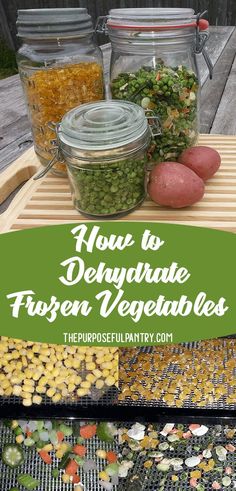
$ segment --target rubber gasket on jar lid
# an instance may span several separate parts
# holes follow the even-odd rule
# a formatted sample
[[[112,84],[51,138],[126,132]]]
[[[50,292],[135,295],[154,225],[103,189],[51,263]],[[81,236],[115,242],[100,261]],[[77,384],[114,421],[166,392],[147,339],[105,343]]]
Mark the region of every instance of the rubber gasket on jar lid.
[[[167,26],[142,26],[126,25],[110,24],[108,21],[108,27],[114,28],[117,29],[125,29],[144,30],[166,30],[179,29],[193,27],[197,27],[197,23],[195,22],[191,22],[193,23],[179,25]]]

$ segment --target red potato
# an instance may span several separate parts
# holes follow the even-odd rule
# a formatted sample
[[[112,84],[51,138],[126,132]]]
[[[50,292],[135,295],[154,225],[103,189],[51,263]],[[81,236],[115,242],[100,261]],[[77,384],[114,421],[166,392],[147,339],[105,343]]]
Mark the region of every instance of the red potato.
[[[200,177],[205,181],[209,179],[216,173],[220,166],[221,162],[221,158],[218,152],[210,147],[202,146],[197,146],[185,150],[179,157],[179,162],[192,170]]]
[[[179,163],[173,162],[163,162],[154,167],[150,174],[150,178],[148,186],[148,191],[150,196],[153,201],[160,205],[175,208],[183,208],[192,205],[203,198],[205,188],[203,180],[190,169]]]

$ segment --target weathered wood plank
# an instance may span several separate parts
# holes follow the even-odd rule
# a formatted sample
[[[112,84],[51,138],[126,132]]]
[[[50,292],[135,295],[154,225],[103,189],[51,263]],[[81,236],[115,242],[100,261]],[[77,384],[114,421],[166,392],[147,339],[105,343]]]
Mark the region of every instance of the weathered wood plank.
[[[8,145],[13,140],[20,137],[29,131],[30,127],[27,116],[27,111],[19,76],[17,75],[0,81],[1,116],[0,131],[0,150]]]
[[[208,53],[214,66],[217,62],[235,29],[234,27],[210,27],[210,36],[206,46],[206,50]],[[202,55],[198,55],[199,70],[200,72],[201,83],[203,86],[208,78],[209,74],[208,68]]]
[[[9,47],[10,48],[14,50],[15,45],[13,36],[8,24],[8,22],[5,10],[3,1],[1,0],[0,1],[0,30],[1,34],[6,41]]]
[[[231,134],[236,135],[236,107],[235,103],[236,85],[236,55],[234,61],[223,95],[220,104],[218,108],[214,122],[212,128],[212,133],[219,133],[228,135]]]
[[[27,117],[23,117],[19,116],[18,118],[14,119],[14,117],[12,119],[12,122],[8,124],[3,126],[1,129],[0,150],[4,149],[5,148],[13,141],[17,138],[23,135],[29,131],[29,123],[27,119]],[[14,116],[14,111],[9,111],[7,115],[8,117],[12,112],[13,116]]]
[[[215,66],[214,71],[214,76],[212,82],[208,79],[204,85],[201,96],[201,109],[200,113],[201,127],[201,133],[207,133],[211,132],[214,121],[217,111],[219,105],[227,82],[228,77],[230,73],[235,56],[236,50],[236,28],[231,37],[218,61]]]
[[[1,177],[1,172],[7,167],[32,145],[33,143],[31,132],[29,132],[24,134],[18,138],[14,139],[10,144],[3,148],[0,152],[0,175]]]
[[[228,25],[235,25],[236,13],[236,4],[235,0],[231,1],[228,2],[227,9],[227,21]]]
[[[32,145],[32,139],[30,131],[30,126],[27,115],[27,110],[19,77],[18,75],[0,81],[1,118],[0,129],[0,170],[2,170],[18,157],[21,153],[25,151],[28,146]]]

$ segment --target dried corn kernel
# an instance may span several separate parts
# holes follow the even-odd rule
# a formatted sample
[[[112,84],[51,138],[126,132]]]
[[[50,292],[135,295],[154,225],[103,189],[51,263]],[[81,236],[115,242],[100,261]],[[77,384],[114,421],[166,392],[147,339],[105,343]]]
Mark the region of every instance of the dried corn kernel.
[[[96,452],[97,457],[102,459],[106,459],[107,452],[104,450],[100,449],[99,448]]]
[[[100,473],[99,471],[99,477],[102,481],[106,481],[108,482],[110,481],[110,477],[109,476],[105,471],[101,471]]]
[[[23,399],[22,404],[27,407],[32,405],[32,399],[30,398],[26,398],[28,399]]]
[[[42,402],[42,397],[37,395],[34,395],[32,399],[33,404],[35,404],[40,405]]]
[[[97,389],[102,389],[104,386],[105,382],[104,381],[100,379],[101,380],[97,380],[95,385]]]
[[[17,435],[16,438],[16,443],[20,444],[23,443],[24,439],[24,435],[20,434],[21,435]]]
[[[102,67],[98,63],[92,62],[87,62],[75,64],[65,65],[45,70],[38,70],[32,75],[28,77],[23,77],[24,88],[26,93],[31,114],[32,130],[35,146],[43,164],[51,159],[51,140],[55,139],[55,134],[53,130],[49,128],[48,124],[51,120],[56,123],[60,121],[66,112],[82,103],[104,99],[103,74]],[[58,171],[65,170],[65,165],[57,162],[56,167]]]
[[[67,483],[66,484],[70,483],[70,476],[64,473],[62,476],[62,479],[63,483]]]

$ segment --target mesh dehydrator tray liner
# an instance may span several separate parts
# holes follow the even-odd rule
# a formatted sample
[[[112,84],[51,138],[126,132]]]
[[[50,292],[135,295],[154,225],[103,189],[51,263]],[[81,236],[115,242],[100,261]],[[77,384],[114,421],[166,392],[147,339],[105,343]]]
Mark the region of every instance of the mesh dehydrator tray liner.
[[[117,403],[118,391],[115,386],[113,386],[105,391],[98,399],[87,396],[72,400],[68,398],[54,404],[47,396],[43,395],[43,400],[41,404],[28,407],[23,406],[20,398],[13,396],[0,398],[0,418],[14,419],[23,417],[31,419],[56,418],[60,419],[63,417],[68,418],[85,419],[109,419],[110,411]]]
[[[0,418],[12,419],[26,417],[30,419],[59,418],[63,417],[68,418],[70,417],[75,418],[102,419],[104,413],[106,420],[106,412],[109,420],[109,411],[117,401],[118,395],[118,390],[115,385],[111,386],[104,385],[102,389],[97,389],[93,383],[90,389],[90,394],[79,398],[76,393],[77,387],[68,396],[63,398],[58,402],[54,403],[46,394],[40,394],[42,401],[40,405],[34,404],[25,407],[22,403],[22,398],[14,395],[8,396],[0,396]],[[91,372],[86,368],[84,360],[77,370],[77,375],[86,381],[86,376]],[[0,385],[1,388],[1,380]]]
[[[27,456],[24,464],[16,470],[12,470],[6,466],[0,461],[0,487],[1,491],[8,491],[15,486],[21,491],[24,489],[17,484],[16,476],[20,473],[28,473],[40,480],[40,491],[73,491],[73,485],[64,484],[60,479],[52,479],[51,474],[51,469],[56,468],[58,464],[58,460],[54,457],[52,466],[49,466],[44,463],[34,450],[27,449],[26,454]],[[133,455],[134,466],[129,472],[128,477],[124,479],[120,479],[117,487],[113,486],[113,491],[131,491],[129,487],[132,476],[138,476],[139,487],[132,488],[132,491],[155,491],[159,490],[159,484],[163,477],[167,477],[164,487],[164,491],[189,491],[189,478],[185,482],[181,481],[173,482],[170,477],[175,474],[181,475],[182,471],[180,473],[169,470],[166,475],[158,471],[155,464],[148,470],[144,468],[143,464],[149,458],[134,452]],[[214,442],[214,446],[229,443],[224,434],[224,426],[220,429],[212,425],[205,436],[188,440],[187,447],[180,446],[176,447],[174,451],[165,451],[165,457],[178,458],[186,459],[186,458],[199,453],[194,447],[200,443],[202,448],[205,442],[207,447],[208,441]],[[91,441],[87,441],[87,458],[93,458],[97,449],[111,450],[112,449],[120,454],[125,445],[119,446],[116,440],[112,446],[101,442],[97,438],[93,438]],[[84,485],[84,491],[102,491],[98,484],[98,471],[91,471],[85,474],[81,473],[81,481]],[[9,429],[0,424],[0,448],[9,443],[14,443],[15,439],[14,433]],[[235,471],[235,453],[228,452],[227,457],[227,466],[231,466]],[[212,490],[212,473],[204,475],[209,478],[204,484],[204,490],[208,491]],[[104,462],[97,460],[96,462],[99,471],[104,469]],[[233,439],[230,439],[230,443],[236,445],[236,434]],[[233,484],[226,488],[230,491],[236,488]],[[126,423],[119,426],[131,427],[132,423]],[[71,437],[66,440],[68,441],[75,442],[75,438]],[[155,428],[159,432],[163,425],[159,425]],[[236,480],[233,476],[232,482]]]
[[[57,468],[60,461],[54,455],[52,465],[46,465],[42,460],[34,449],[29,450],[29,447],[25,453],[26,457],[24,464],[16,469],[11,470],[8,466],[4,465],[0,458],[0,491],[7,491],[16,486],[21,491],[25,491],[24,487],[18,485],[17,480],[17,475],[26,473],[31,475],[40,481],[39,491],[73,491],[74,487],[73,484],[64,484],[61,479],[61,476],[57,479],[52,478],[51,473],[52,469]],[[99,478],[97,473],[105,469],[105,461],[96,458],[97,470],[91,471],[84,473],[81,471],[80,475],[82,484],[84,485],[84,491],[102,491],[103,488],[98,484]],[[111,445],[100,441],[96,436],[95,438],[86,441],[87,452],[86,457],[95,460],[95,453],[97,449],[110,450],[114,450],[118,452],[117,442]],[[0,422],[0,449],[6,444],[15,442],[15,435],[11,430],[5,427]],[[65,440],[71,443],[71,444],[76,443],[76,438],[70,437]],[[118,487],[114,486],[112,490],[116,491]]]
[[[158,471],[155,463],[149,470],[145,469],[143,465],[145,461],[149,460],[148,455],[144,456],[134,452],[133,455],[134,466],[129,472],[128,477],[119,481],[119,491],[159,491],[159,489],[166,491],[190,491],[190,487],[189,483],[190,477],[184,483],[181,479],[175,483],[170,479],[173,474],[180,476],[182,472],[185,472],[187,468],[185,465],[183,471],[178,472],[171,470],[166,473]],[[165,458],[180,458],[184,460],[189,457],[197,455],[200,453],[194,448],[200,441],[203,447],[203,445],[208,443],[210,438],[214,442],[214,446],[219,445],[224,445],[230,442],[225,437],[223,425],[217,432],[219,435],[215,437],[216,427],[212,425],[206,435],[201,437],[188,440],[187,449],[182,446],[176,447],[174,451],[164,451]],[[227,453],[227,464],[220,462],[219,463],[222,467],[229,466],[236,472],[235,453]],[[212,472],[204,474],[208,482],[204,483],[204,491],[212,491],[212,483],[215,479],[212,479]],[[236,481],[235,477],[230,476],[232,479],[232,484],[228,487],[223,487],[220,489],[226,489],[230,491],[235,489],[233,481]],[[137,487],[131,487],[132,477],[137,475],[139,479],[135,480]],[[160,481],[165,477],[168,477],[166,478],[163,489],[160,485]],[[234,440],[230,440],[236,447],[236,434]],[[189,477],[191,471],[195,470],[198,468],[189,469]],[[126,428],[132,426],[127,424]],[[125,445],[121,445],[120,450]],[[165,439],[159,441],[167,441]],[[161,429],[164,427],[161,424]]]
[[[230,405],[222,403],[213,404],[202,408],[195,407],[193,404],[180,408],[164,405],[159,400],[146,401],[139,397],[137,401],[133,401],[129,398],[124,401],[118,401],[118,392],[116,388],[112,387],[105,392],[99,399],[95,400],[88,396],[75,400],[66,399],[56,404],[44,395],[42,405],[33,405],[29,407],[24,407],[19,398],[10,396],[6,398],[0,397],[0,418],[14,419],[19,418],[39,419],[50,418],[65,418],[116,421],[134,421],[138,420],[158,422],[164,422],[177,421],[185,423],[195,421],[209,423],[221,423],[225,421],[234,423],[236,420],[236,402]],[[177,344],[173,348],[177,352],[181,346],[186,347],[194,351],[198,349],[199,342]],[[153,349],[152,347],[137,348],[137,352],[151,353]],[[120,351],[120,364],[122,367],[122,354]],[[130,359],[131,369],[135,358]],[[223,344],[227,338],[222,338]],[[234,355],[236,365],[236,351]],[[236,376],[236,367],[235,369],[235,378]]]
[[[117,403],[124,409],[127,408],[127,419],[134,414],[136,418],[142,417],[147,421],[170,421],[176,421],[176,417],[180,421],[186,422],[186,417],[189,422],[194,418],[209,422],[213,419],[217,422],[227,418],[233,422],[236,418],[236,402],[231,404],[227,403],[224,396],[219,401],[215,401],[211,404],[207,404],[203,407],[198,406],[192,402],[185,403],[183,407],[178,408],[171,406],[159,399],[154,399],[148,400],[140,396],[139,392],[134,392],[136,399],[135,401],[130,397],[125,398],[125,400],[121,400]],[[144,347],[137,348],[129,360],[129,368],[131,372],[138,355],[142,353],[151,355],[155,347]],[[190,343],[184,343],[173,346],[173,350],[176,354],[180,354],[183,348],[191,350],[194,356],[195,350],[199,350],[199,342],[194,342]],[[235,364],[234,373],[236,378],[236,350],[230,349],[227,353],[226,359],[232,358],[235,359]],[[137,371],[138,382],[145,386],[145,381],[149,374],[145,371],[145,378]],[[122,374],[122,366],[123,354],[128,353],[125,347],[120,353],[119,361]],[[168,366],[166,373],[178,373],[178,367]],[[228,338],[221,338],[222,346],[225,350],[225,344]],[[231,386],[225,383],[229,394],[231,390]],[[122,375],[121,373],[120,384],[120,389],[122,392]],[[220,346],[214,348],[219,351]],[[225,358],[222,365],[226,362]],[[236,347],[236,339],[235,341],[235,349]],[[214,358],[214,351],[212,355]]]

